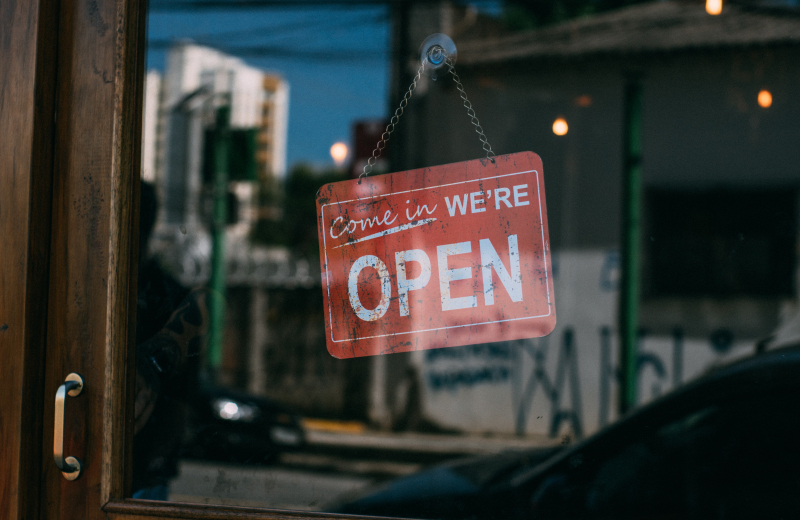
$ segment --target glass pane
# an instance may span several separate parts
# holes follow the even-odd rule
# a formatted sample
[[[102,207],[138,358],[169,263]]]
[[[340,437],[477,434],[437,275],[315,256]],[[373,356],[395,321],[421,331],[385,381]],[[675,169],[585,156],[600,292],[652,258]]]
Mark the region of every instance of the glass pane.
[[[142,156],[133,497],[187,502],[424,518],[544,518],[579,509],[588,518],[616,511],[612,497],[635,495],[618,510],[634,516],[647,511],[642,496],[689,507],[707,487],[697,476],[711,471],[697,446],[710,447],[705,428],[725,423],[732,447],[789,438],[794,425],[780,419],[800,389],[800,268],[800,147],[796,146],[800,52],[782,37],[800,32],[800,17],[786,17],[780,7],[723,5],[720,15],[700,4],[665,2],[309,2],[153,0],[149,13]],[[326,350],[326,301],[318,241],[316,193],[326,183],[356,179],[364,169],[391,121],[396,123],[371,176],[484,158],[477,122],[497,155],[533,151],[542,158],[557,325],[548,337],[512,340],[498,333],[495,342],[339,360]],[[419,68],[419,45],[435,32],[455,40],[460,91],[451,74],[421,75],[397,122],[391,119]],[[739,496],[800,496],[795,482],[764,474],[756,487],[736,483],[737,492],[704,497],[702,511],[720,511]],[[756,410],[765,427],[733,428],[736,419]],[[757,456],[742,461],[757,468]]]

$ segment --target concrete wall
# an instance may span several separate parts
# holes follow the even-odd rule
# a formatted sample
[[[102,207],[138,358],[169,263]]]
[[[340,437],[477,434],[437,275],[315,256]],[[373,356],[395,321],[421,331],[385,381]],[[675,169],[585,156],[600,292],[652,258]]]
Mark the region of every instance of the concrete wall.
[[[422,415],[442,428],[474,432],[556,436],[566,434],[586,436],[617,418],[618,383],[616,377],[619,344],[614,333],[616,316],[618,268],[618,253],[612,250],[563,250],[553,256],[558,325],[550,336],[538,339],[441,349],[414,353],[412,364],[416,367],[422,396]],[[706,338],[685,338],[677,341],[672,335],[643,336],[639,348],[639,367],[638,403],[645,403],[720,364],[753,352],[753,338],[740,338],[724,350],[716,350]]]
[[[688,191],[711,188],[800,190],[800,147],[796,144],[800,119],[800,68],[799,50],[777,48],[664,54],[635,59],[606,57],[580,61],[526,61],[457,69],[490,143],[497,154],[531,150],[542,156],[554,266],[557,329],[548,337],[517,343],[501,343],[413,353],[406,358],[391,356],[383,364],[415,367],[415,381],[409,382],[408,371],[383,369],[387,408],[402,406],[408,386],[419,385],[423,417],[442,428],[481,432],[558,435],[566,431],[587,435],[616,417],[616,341],[618,258],[622,184],[623,88],[628,77],[639,74],[644,87],[643,142],[644,190],[669,187]],[[648,331],[640,343],[639,402],[645,402],[715,366],[753,352],[754,343],[799,311],[796,288],[792,297],[705,299],[643,297],[640,325]],[[408,152],[393,169],[398,170],[473,159],[482,156],[480,144],[450,77],[422,81],[399,126]],[[734,331],[732,345],[714,345],[709,336],[720,327]],[[569,133],[560,138],[550,128],[557,116],[568,120]],[[773,105],[764,109],[756,103],[759,89],[771,90]],[[673,337],[673,329],[683,330],[683,338]]]
[[[325,350],[320,288],[296,291],[270,291],[262,309],[250,315],[264,315],[258,378],[249,377],[247,386],[314,416],[366,419],[384,427],[536,435],[590,434],[617,417],[617,314],[622,167],[622,95],[626,74],[633,70],[644,74],[644,189],[669,187],[690,190],[712,187],[800,189],[800,147],[795,146],[800,105],[791,95],[799,85],[797,52],[760,50],[751,52],[658,56],[635,62],[603,59],[573,63],[523,63],[458,71],[489,140],[498,154],[532,150],[542,156],[553,253],[557,326],[549,337],[517,342],[503,342],[342,361],[331,358]],[[797,291],[791,298],[667,299],[644,298],[640,323],[647,331],[639,344],[639,403],[644,403],[720,364],[753,352],[755,342],[798,312]],[[472,159],[481,155],[479,142],[450,78],[422,81],[397,129],[410,151],[400,169]],[[772,90],[774,105],[767,110],[755,105],[756,93],[763,87]],[[720,327],[734,332],[731,345],[714,344],[709,336]],[[571,128],[565,137],[554,136],[550,128],[555,117],[564,117]],[[683,330],[683,337],[672,336],[675,329]]]
[[[622,164],[622,98],[625,80],[630,74],[641,74],[644,87],[643,161],[645,186],[696,188],[712,186],[763,186],[800,187],[800,147],[796,146],[800,100],[794,93],[800,85],[799,50],[762,49],[758,50],[661,55],[642,59],[602,58],[572,62],[525,62],[456,69],[495,153],[501,154],[532,150],[543,158],[552,247],[615,247],[618,242]],[[407,142],[408,153],[394,169],[399,170],[472,159],[482,156],[480,144],[450,77],[432,82],[425,77],[410,103],[397,130]],[[764,87],[772,91],[774,103],[768,110],[757,106],[757,93]],[[561,138],[552,133],[551,126],[556,117],[566,118],[570,132]]]

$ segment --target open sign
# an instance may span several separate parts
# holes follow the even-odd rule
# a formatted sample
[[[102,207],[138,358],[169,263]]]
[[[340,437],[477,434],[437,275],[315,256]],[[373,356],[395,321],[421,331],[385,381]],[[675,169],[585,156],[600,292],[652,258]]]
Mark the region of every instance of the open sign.
[[[343,358],[535,337],[550,334],[556,322],[543,177],[541,159],[531,151],[497,157],[495,163],[482,159],[367,178],[328,184],[317,193],[317,209],[328,350],[333,356]]]

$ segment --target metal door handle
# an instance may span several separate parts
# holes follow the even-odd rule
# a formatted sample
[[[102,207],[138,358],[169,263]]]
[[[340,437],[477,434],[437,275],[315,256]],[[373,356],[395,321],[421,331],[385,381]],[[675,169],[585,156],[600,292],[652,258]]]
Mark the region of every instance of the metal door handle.
[[[64,457],[63,441],[64,437],[64,428],[65,402],[67,395],[75,397],[81,393],[84,387],[84,382],[82,377],[76,373],[72,373],[67,376],[65,381],[59,388],[56,394],[55,401],[54,454],[54,459],[56,464],[66,479],[72,481],[79,477],[82,469],[80,460],[75,457],[70,456]]]

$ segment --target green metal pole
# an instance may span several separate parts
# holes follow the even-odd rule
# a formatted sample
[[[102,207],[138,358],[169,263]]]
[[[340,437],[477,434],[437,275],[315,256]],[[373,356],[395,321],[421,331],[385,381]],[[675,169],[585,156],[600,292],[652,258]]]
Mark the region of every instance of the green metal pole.
[[[637,380],[637,346],[639,293],[641,210],[641,165],[642,85],[639,78],[632,78],[626,83],[624,103],[624,160],[623,203],[621,249],[621,278],[619,302],[620,372],[620,413],[623,414],[633,408],[636,402]]]
[[[213,214],[211,229],[212,235],[212,249],[210,290],[210,322],[207,360],[212,379],[216,376],[221,363],[225,320],[226,263],[225,256],[225,230],[228,212],[227,199],[229,172],[230,138],[230,105],[224,105],[217,108],[214,153]]]

